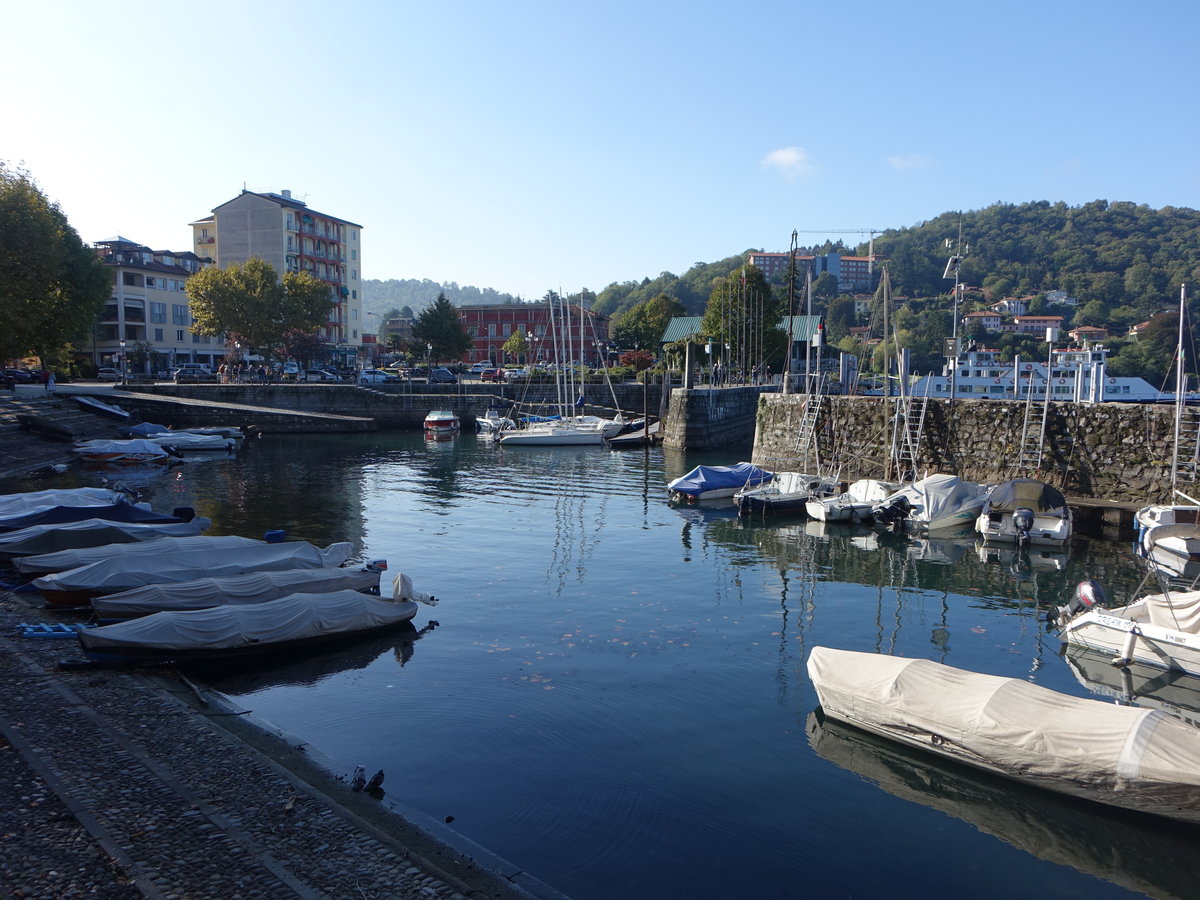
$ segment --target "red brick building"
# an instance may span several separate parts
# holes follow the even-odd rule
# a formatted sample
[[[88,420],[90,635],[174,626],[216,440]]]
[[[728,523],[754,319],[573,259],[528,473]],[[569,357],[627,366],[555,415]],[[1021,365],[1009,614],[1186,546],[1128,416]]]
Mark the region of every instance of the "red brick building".
[[[463,361],[469,364],[489,360],[498,364],[549,362],[557,358],[553,342],[557,340],[559,354],[565,352],[568,359],[596,365],[608,349],[610,319],[575,304],[555,305],[551,322],[551,306],[546,303],[518,303],[502,305],[473,305],[459,307],[460,320],[473,339],[473,346]],[[524,332],[530,344],[530,351],[526,359],[507,358],[500,348],[515,332]]]

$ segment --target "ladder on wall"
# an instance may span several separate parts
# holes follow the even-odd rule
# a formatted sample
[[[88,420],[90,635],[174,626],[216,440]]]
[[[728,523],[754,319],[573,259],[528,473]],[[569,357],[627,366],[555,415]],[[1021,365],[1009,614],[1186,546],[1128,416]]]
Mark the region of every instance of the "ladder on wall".
[[[1178,480],[1195,482],[1200,471],[1200,407],[1185,407],[1181,410],[1179,438],[1179,455],[1176,467]]]
[[[910,396],[902,398],[899,427],[897,433],[899,439],[895,454],[898,478],[902,482],[911,482],[917,480],[919,455],[923,433],[924,422],[929,399],[927,379],[927,393],[922,396]]]
[[[817,428],[822,407],[823,393],[820,389],[822,385],[818,382],[818,391],[806,395],[804,411],[797,435],[795,447],[795,457],[800,463],[802,471],[806,473],[815,473],[816,465],[810,467],[810,456],[815,458],[817,454]]]
[[[1032,475],[1041,468],[1049,407],[1050,383],[1047,379],[1046,394],[1039,426],[1036,430],[1032,427],[1033,411],[1033,377],[1028,382],[1021,439],[1015,474],[1026,473]]]

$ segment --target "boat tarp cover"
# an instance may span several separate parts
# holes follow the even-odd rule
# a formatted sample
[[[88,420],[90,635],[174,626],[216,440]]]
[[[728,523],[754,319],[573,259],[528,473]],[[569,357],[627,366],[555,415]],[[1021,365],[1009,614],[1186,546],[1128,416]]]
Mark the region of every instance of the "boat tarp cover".
[[[204,517],[196,517],[188,522],[157,524],[124,523],[94,518],[54,525],[38,525],[0,535],[0,556],[19,556],[53,554],[59,551],[152,541],[168,537],[196,536],[211,526],[211,520]]]
[[[1148,595],[1144,599],[1151,624],[1163,628],[1193,634],[1200,634],[1200,591],[1173,592],[1169,595],[1159,594]]]
[[[54,489],[0,496],[0,518],[7,518],[58,506],[105,506],[125,500],[125,495],[117,491],[105,488],[77,488],[75,489]]]
[[[212,551],[251,546],[265,546],[265,541],[239,536],[212,536],[192,535],[165,537],[156,541],[133,543],[123,543],[81,548],[74,548],[43,554],[28,556],[13,563],[19,571],[27,574],[65,571],[105,560],[138,557],[157,560],[160,564],[168,562],[178,553],[208,550]]]
[[[1167,786],[1156,798],[1166,803],[1174,790],[1181,795],[1175,798],[1194,807],[1200,796],[1200,730],[1158,710],[1128,707],[1061,694],[1022,680],[974,673],[929,661],[818,647],[811,652],[807,667],[825,714],[900,740],[914,741],[959,761],[999,770],[1010,775],[1071,780],[1082,786],[1112,789],[1134,784]]]
[[[130,555],[103,560],[76,568],[39,577],[32,582],[36,590],[117,592],[148,584],[191,581],[205,577],[217,577],[255,571],[266,571],[299,568],[322,568],[340,566],[350,555],[353,546],[347,542],[335,543],[323,550],[307,542],[286,542],[274,544],[267,543],[227,548],[169,552],[161,556],[156,554]]]
[[[146,437],[171,431],[166,426],[147,422],[143,422],[124,429],[122,432],[134,437]]]
[[[139,439],[99,439],[80,442],[73,448],[75,452],[82,455],[105,454],[134,454],[165,455],[161,445],[145,438]]]
[[[113,521],[149,523],[176,523],[182,521],[177,517],[167,514],[158,513],[142,505],[137,505],[126,502],[116,502],[105,506],[57,506],[39,509],[24,515],[0,519],[0,533],[16,531],[36,525],[58,524],[92,518],[100,518]]]
[[[201,434],[184,431],[178,431],[164,434],[156,434],[144,439],[159,447],[171,447],[178,450],[227,450],[234,446],[231,440],[218,434]]]
[[[905,496],[911,505],[913,520],[932,522],[951,514],[977,500],[981,501],[986,490],[976,483],[965,481],[956,476],[947,474],[933,474],[902,488],[882,502],[890,502],[898,496]]]
[[[875,479],[861,479],[849,484],[844,495],[848,501],[863,503],[871,503],[881,501],[897,490],[897,483],[884,481]]]
[[[1067,506],[1065,498],[1059,490],[1043,482],[1032,479],[1013,479],[999,484],[992,489],[988,502],[990,510],[994,512],[1011,512],[1020,507],[1029,508],[1036,513],[1055,514],[1065,514]]]
[[[417,604],[413,601],[396,601],[374,597],[351,589],[333,592],[290,594],[267,603],[159,613],[134,620],[82,630],[79,639],[85,650],[101,653],[117,653],[138,648],[169,650],[225,650],[297,641],[315,637],[354,633],[407,621],[415,615]]]
[[[698,466],[686,474],[669,483],[668,490],[685,494],[693,495],[713,490],[750,487],[768,482],[773,478],[773,473],[759,468],[748,462],[740,462],[732,466]]]
[[[325,592],[345,590],[366,591],[379,588],[380,570],[339,568],[291,569],[267,572],[255,572],[169,584],[154,584],[96,598],[91,602],[99,618],[130,618],[161,611],[211,608],[215,606],[260,603],[277,599],[288,594]]]

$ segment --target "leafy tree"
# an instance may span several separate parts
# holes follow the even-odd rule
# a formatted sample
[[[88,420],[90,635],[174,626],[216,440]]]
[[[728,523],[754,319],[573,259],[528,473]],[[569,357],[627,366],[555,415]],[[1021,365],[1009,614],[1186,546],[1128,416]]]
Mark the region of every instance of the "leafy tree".
[[[620,355],[619,362],[621,366],[634,368],[638,372],[648,369],[653,365],[654,359],[653,355],[647,350],[638,349],[625,352]]]
[[[400,309],[397,317],[401,318],[412,319],[415,317],[412,307],[408,305],[403,305]]]
[[[526,357],[529,351],[530,344],[528,338],[523,330],[516,330],[504,343],[501,348],[502,352],[511,358],[521,359]]]
[[[622,347],[654,347],[658,345],[672,318],[685,315],[685,309],[679,301],[663,292],[651,299],[637,304],[618,317],[613,323],[612,334],[615,341]]]
[[[325,352],[324,341],[314,332],[308,332],[298,329],[293,329],[284,335],[282,346],[283,350],[287,357],[304,363],[306,367],[324,356]]]
[[[434,303],[421,312],[414,323],[413,332],[417,344],[424,350],[424,345],[432,345],[431,355],[433,360],[458,359],[468,352],[473,343],[471,336],[467,333],[456,308],[447,298],[444,293],[440,293]]]
[[[59,358],[66,343],[85,337],[102,312],[112,290],[113,274],[84,243],[56,204],[50,203],[25,170],[11,170],[0,162],[0,357],[9,358],[33,353],[47,360]]]
[[[837,297],[830,302],[826,315],[826,322],[827,340],[831,343],[836,343],[849,335],[849,328],[853,326],[856,320],[854,299],[849,297]]]
[[[744,266],[737,276],[719,280],[713,289],[701,323],[701,333],[715,340],[730,345],[732,359],[748,367],[757,363],[768,363],[778,372],[787,359],[788,335],[779,327],[786,303],[773,291],[760,270],[754,266]]]
[[[226,334],[259,351],[268,351],[280,345],[290,331],[312,333],[327,321],[333,304],[329,285],[306,273],[286,273],[281,283],[273,267],[260,258],[252,258],[243,264],[232,264],[222,269],[208,267],[193,275],[185,282],[195,333],[211,335]]]
[[[813,282],[812,291],[813,297],[826,300],[833,299],[838,293],[838,278],[829,272],[824,272],[815,278]]]
[[[405,341],[399,333],[392,332],[387,335],[386,344],[389,350],[394,353],[400,353],[404,348]]]

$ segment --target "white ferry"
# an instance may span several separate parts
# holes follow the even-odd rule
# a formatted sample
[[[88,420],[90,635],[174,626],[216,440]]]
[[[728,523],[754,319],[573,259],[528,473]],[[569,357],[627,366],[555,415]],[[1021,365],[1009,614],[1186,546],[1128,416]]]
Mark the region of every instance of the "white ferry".
[[[966,399],[1026,400],[1031,394],[1034,399],[1044,399],[1049,388],[1051,400],[1069,402],[1174,402],[1174,393],[1163,393],[1141,377],[1113,377],[1106,373],[1107,349],[1098,344],[1088,348],[1069,348],[1052,351],[1052,362],[1026,362],[1019,359],[1004,359],[999,350],[971,349],[958,359],[952,378],[949,363],[941,374],[920,376],[910,380],[909,393],[913,397],[950,398],[952,381],[955,398]]]

